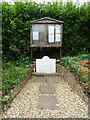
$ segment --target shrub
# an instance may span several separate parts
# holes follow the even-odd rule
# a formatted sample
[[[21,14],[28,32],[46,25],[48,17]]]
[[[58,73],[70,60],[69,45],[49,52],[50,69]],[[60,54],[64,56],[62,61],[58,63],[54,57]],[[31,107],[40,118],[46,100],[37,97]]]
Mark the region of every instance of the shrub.
[[[20,79],[21,80],[27,75],[27,71],[31,70],[29,69],[31,68],[27,68],[20,66],[18,66],[18,67],[14,65],[12,65],[12,66],[8,68],[7,66],[6,69],[3,70],[3,74],[2,87],[3,94],[5,91],[5,94],[7,94],[11,91],[9,90],[13,88],[20,83]],[[12,64],[11,62],[10,64]]]

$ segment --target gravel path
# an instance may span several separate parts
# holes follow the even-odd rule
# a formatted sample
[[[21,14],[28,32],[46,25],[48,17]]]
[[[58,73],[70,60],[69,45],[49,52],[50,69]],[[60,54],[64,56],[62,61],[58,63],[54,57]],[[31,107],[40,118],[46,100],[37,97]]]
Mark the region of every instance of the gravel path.
[[[10,108],[3,114],[3,118],[88,118],[88,107],[85,103],[76,93],[72,91],[71,87],[69,86],[67,82],[66,82],[62,79],[60,77],[58,78],[59,80],[55,82],[51,81],[52,77],[44,77],[42,78],[42,82],[40,81],[32,81],[35,79],[40,79],[40,77],[34,78],[36,77],[32,77],[18,95],[14,99],[12,103]],[[38,100],[39,96],[56,96],[58,104],[55,105],[58,107],[58,109],[42,109],[38,108]],[[55,88],[56,93],[55,91],[53,94],[42,94],[39,89],[41,85],[46,86],[44,85],[49,86],[47,85],[54,86]],[[53,77],[53,79],[58,79],[55,77]],[[48,81],[43,81],[46,80]]]

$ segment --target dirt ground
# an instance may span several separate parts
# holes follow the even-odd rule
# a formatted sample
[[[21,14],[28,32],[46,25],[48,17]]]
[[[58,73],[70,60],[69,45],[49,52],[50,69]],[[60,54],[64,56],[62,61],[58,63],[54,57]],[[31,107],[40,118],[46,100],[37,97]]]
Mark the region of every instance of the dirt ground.
[[[80,64],[82,66],[81,69],[81,73],[82,75],[86,75],[90,76],[90,60],[81,60],[76,63]],[[88,83],[82,83],[83,88],[87,91],[88,90],[90,90],[90,84]],[[89,79],[89,78],[88,77],[88,79]]]
[[[82,74],[89,74],[90,64],[90,60],[83,60],[76,62],[82,66]]]

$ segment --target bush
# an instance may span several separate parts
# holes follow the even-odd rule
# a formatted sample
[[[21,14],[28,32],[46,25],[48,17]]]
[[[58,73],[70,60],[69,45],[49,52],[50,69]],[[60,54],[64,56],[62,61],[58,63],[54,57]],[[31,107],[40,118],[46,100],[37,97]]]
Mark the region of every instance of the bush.
[[[90,56],[90,54],[86,54],[84,55],[80,55],[72,57],[68,56],[69,57],[63,57],[61,60],[63,61],[59,64],[62,64],[65,68],[70,67],[75,74],[78,75],[78,76],[81,81],[81,82],[88,83],[90,84],[90,76],[86,73],[83,74],[82,71],[82,67],[86,67],[82,64],[78,64],[78,61],[87,60],[88,60],[88,59]],[[88,68],[88,67],[87,66],[87,68]]]
[[[27,68],[22,66],[18,66],[18,68],[14,63],[13,65],[10,61],[7,66],[6,64],[6,68],[4,65],[3,71],[3,75],[2,86],[2,90],[4,94],[9,94],[10,90],[11,89],[18,85],[19,83],[20,85],[20,80],[21,80],[27,75],[27,71],[31,70],[29,69],[31,68]]]
[[[22,66],[30,65],[31,62],[30,57],[22,56],[18,57],[18,60],[16,61],[16,65]],[[28,67],[30,66],[26,66]]]

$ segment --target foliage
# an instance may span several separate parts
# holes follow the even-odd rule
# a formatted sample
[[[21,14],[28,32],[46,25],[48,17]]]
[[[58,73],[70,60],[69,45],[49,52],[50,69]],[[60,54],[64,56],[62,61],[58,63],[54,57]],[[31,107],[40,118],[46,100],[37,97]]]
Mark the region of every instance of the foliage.
[[[5,65],[3,67],[3,76],[2,85],[2,89],[3,93],[8,94],[9,94],[11,88],[12,89],[13,88],[20,83],[20,79],[21,80],[27,75],[27,71],[31,70],[29,69],[31,68],[27,68],[22,66],[16,66],[15,63],[9,62],[5,64],[4,62]]]
[[[21,81],[28,73],[28,71],[32,70],[30,68],[30,64],[29,60],[30,62],[29,58],[22,56],[23,57],[19,57],[17,61],[10,61],[6,62],[8,61],[3,61],[2,72],[3,73],[2,78],[3,78],[2,81],[2,98],[0,98],[0,101],[2,101],[2,108],[3,110],[7,110],[8,106],[9,108],[10,103],[12,100],[11,90],[13,90],[16,86],[20,85]]]
[[[19,2],[15,2],[15,4],[13,5],[11,5],[6,2],[2,2],[1,5],[2,3],[2,28],[3,26],[2,32],[2,36],[3,42],[2,40],[3,55],[4,59],[18,59],[18,56],[22,56],[22,55],[26,56],[30,56],[30,47],[29,49],[30,41],[30,21],[33,20],[43,17],[49,17],[64,21],[64,25],[63,32],[64,30],[63,37],[63,55],[76,55],[79,53],[87,53],[89,49],[90,43],[89,38],[90,32],[89,27],[90,29],[90,12],[89,5],[84,4],[80,6],[77,5],[79,4],[75,4],[72,2],[68,2],[64,4],[61,2],[55,2],[51,3],[49,2],[46,4],[38,4],[34,2],[23,2],[25,3]],[[35,49],[36,51],[39,49]],[[57,53],[59,50],[58,48],[58,50]]]
[[[17,58],[19,59],[16,61],[16,65],[19,66],[24,66],[29,67],[30,62],[31,64],[30,57],[27,57],[23,55]]]
[[[90,84],[90,76],[87,74],[82,74],[82,67],[85,65],[83,65],[78,64],[78,61],[84,60],[88,60],[90,56],[90,54],[85,54],[87,55],[80,55],[72,57],[71,56],[65,57],[64,56],[61,60],[63,61],[59,64],[61,64],[65,66],[66,69],[67,67],[67,66],[71,68],[74,73],[78,75],[81,81],[81,82],[88,83]]]

